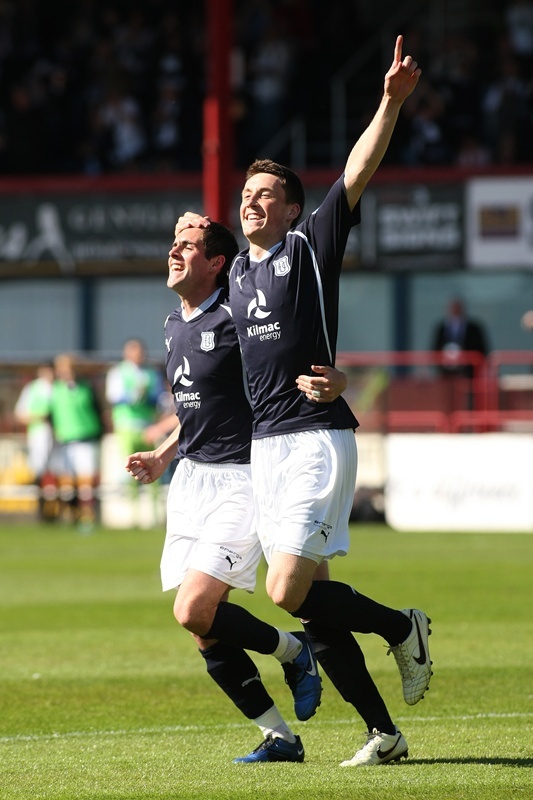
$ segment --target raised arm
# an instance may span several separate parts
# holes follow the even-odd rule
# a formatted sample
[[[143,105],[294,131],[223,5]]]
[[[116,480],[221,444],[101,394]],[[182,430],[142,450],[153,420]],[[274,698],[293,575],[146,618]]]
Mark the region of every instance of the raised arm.
[[[397,36],[393,61],[384,79],[384,93],[379,107],[374,117],[354,146],[347,160],[344,178],[349,206],[353,209],[358,201],[365,187],[381,162],[387,149],[398,118],[399,112],[404,101],[413,91],[422,72],[410,55],[402,58],[403,36]]]

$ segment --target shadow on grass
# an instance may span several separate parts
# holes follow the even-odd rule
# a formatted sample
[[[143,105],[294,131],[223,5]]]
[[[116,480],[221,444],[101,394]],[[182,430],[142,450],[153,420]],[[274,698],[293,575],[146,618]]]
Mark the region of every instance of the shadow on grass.
[[[533,768],[533,758],[501,758],[465,757],[463,758],[446,758],[424,759],[408,759],[402,762],[402,766],[413,766],[442,764],[467,764],[529,768]]]

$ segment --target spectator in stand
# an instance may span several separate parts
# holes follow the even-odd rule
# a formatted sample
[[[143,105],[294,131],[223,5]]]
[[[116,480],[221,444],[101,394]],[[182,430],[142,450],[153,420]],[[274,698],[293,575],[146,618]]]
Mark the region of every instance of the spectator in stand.
[[[139,6],[131,8],[126,5],[125,17],[118,25],[114,26],[113,35],[117,61],[126,74],[137,80],[140,91],[147,89],[148,72],[151,62],[156,36],[155,32],[157,26],[149,22],[147,12]]]
[[[55,482],[51,476],[51,461],[54,444],[52,426],[50,420],[50,408],[54,375],[52,363],[39,366],[37,370],[36,377],[24,386],[15,406],[15,416],[20,423],[26,426],[28,461],[38,492],[38,511],[39,519],[46,521],[53,519],[56,515],[57,495]]]
[[[456,31],[444,38],[440,52],[431,56],[430,81],[442,98],[445,105],[444,125],[445,137],[451,156],[456,155],[461,150],[465,137],[479,135],[482,127],[481,105],[485,75],[482,65],[479,44],[461,32]]]
[[[442,353],[444,357],[444,362],[439,369],[443,375],[472,377],[474,373],[473,366],[460,363],[460,358],[463,352],[477,352],[485,357],[489,351],[487,335],[481,323],[468,317],[462,300],[458,297],[454,297],[448,302],[445,318],[436,325],[433,336],[432,350]]]
[[[53,432],[58,446],[58,468],[59,496],[62,508],[62,516],[65,521],[74,521],[82,532],[87,533],[91,531],[96,521],[96,492],[99,476],[99,445],[103,430],[102,418],[95,392],[89,382],[77,376],[77,366],[73,356],[67,353],[56,356],[54,363],[56,377],[53,384],[50,405]]]
[[[109,134],[110,138],[110,148],[106,156],[113,169],[120,171],[129,171],[138,167],[140,159],[147,147],[146,134],[143,126],[140,106],[135,97],[118,86],[109,88],[104,102],[98,112],[98,121]]]
[[[529,116],[530,89],[526,81],[522,78],[518,61],[511,55],[505,55],[499,60],[498,76],[488,87],[484,95],[482,105],[485,137],[492,151],[494,163],[505,164],[513,164],[529,159],[531,132]]]
[[[157,88],[157,100],[151,122],[151,134],[150,143],[153,154],[153,163],[158,172],[171,172],[179,169],[179,162],[181,139],[181,116],[182,110],[179,84],[174,78],[162,79]]]
[[[443,164],[448,162],[450,157],[448,144],[444,135],[445,104],[443,98],[428,82],[424,82],[422,94],[415,107],[411,111],[410,129],[407,146],[404,151],[404,161],[407,166],[425,166]],[[413,107],[408,104],[408,109]]]
[[[188,60],[183,41],[183,32],[178,13],[173,12],[166,15],[165,26],[159,41],[153,75],[154,85],[151,97],[150,126],[150,150],[154,169],[159,172],[166,172],[180,169],[184,140],[182,126],[183,104],[183,93],[187,85],[185,70]]]
[[[284,110],[290,84],[292,61],[292,50],[282,25],[272,20],[264,35],[254,48],[253,53],[249,61],[249,95],[250,99],[249,118],[249,138],[248,145],[253,158],[281,129],[285,120]]]
[[[533,4],[532,0],[510,0],[504,13],[505,26],[506,25],[512,51],[515,56],[519,60],[523,75],[531,77],[531,68],[533,64]]]

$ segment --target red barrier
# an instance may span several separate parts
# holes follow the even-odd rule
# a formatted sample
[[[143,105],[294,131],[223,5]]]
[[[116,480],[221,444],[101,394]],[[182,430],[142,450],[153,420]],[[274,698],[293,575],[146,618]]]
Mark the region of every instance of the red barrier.
[[[533,430],[533,351],[495,351],[486,358],[475,352],[464,352],[451,364],[445,355],[431,351],[392,352],[384,351],[368,353],[342,352],[338,354],[337,365],[349,373],[349,383],[346,396],[361,423],[362,429],[383,432],[480,432],[510,430]]]
[[[472,368],[469,375],[444,373],[442,368],[451,366],[445,357],[432,351],[382,351],[378,352],[339,352],[336,365],[347,372],[349,380],[345,396],[361,424],[361,431],[390,432],[405,432],[476,433],[490,431],[533,431],[533,351],[494,351],[485,359],[478,353],[465,352],[454,362],[454,366]],[[0,364],[0,431],[4,434],[21,432],[14,419],[13,408],[24,382],[33,374],[37,364]],[[108,365],[87,359],[86,371],[93,376],[98,390]]]

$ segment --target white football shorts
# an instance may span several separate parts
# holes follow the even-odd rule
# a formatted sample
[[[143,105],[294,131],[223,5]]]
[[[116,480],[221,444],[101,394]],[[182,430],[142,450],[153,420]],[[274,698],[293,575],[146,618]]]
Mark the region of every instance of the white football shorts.
[[[67,475],[78,478],[88,478],[96,476],[99,470],[100,454],[100,446],[98,441],[74,441],[65,443],[59,445],[56,458],[57,458],[56,469],[61,472]]]
[[[320,563],[337,555],[346,555],[349,548],[349,520],[354,498],[357,463],[357,451],[354,430],[313,430],[252,440],[251,460],[257,528],[266,559],[270,561],[273,552],[278,551],[306,557]]]
[[[33,473],[37,478],[43,475],[50,466],[51,456],[54,443],[52,429],[50,425],[45,423],[29,430],[27,434],[28,456],[29,465]]]
[[[160,565],[163,591],[178,588],[189,569],[194,569],[216,578],[231,587],[253,592],[256,580],[256,573],[262,552],[255,528],[250,466],[231,464],[206,464],[183,458],[178,464],[170,484],[167,502],[167,531]]]

